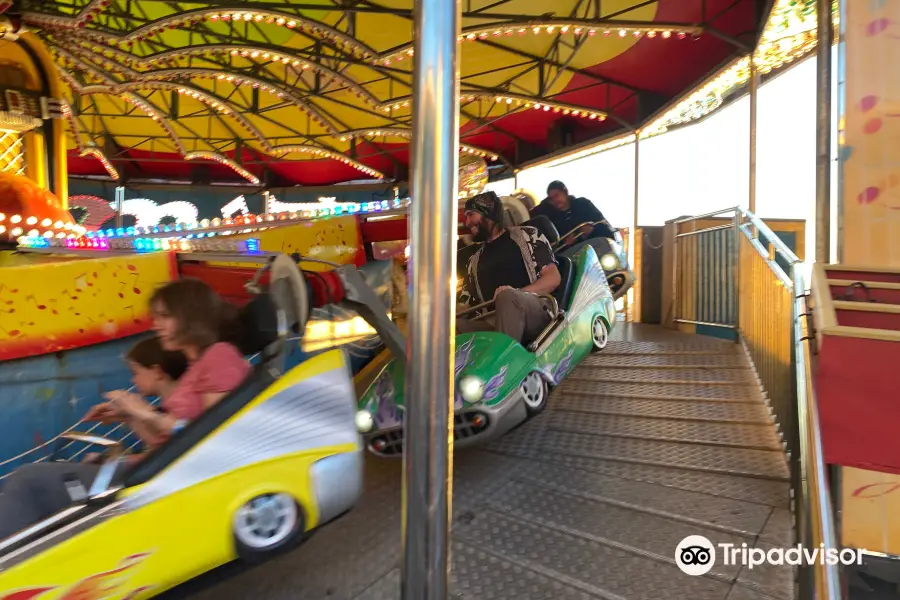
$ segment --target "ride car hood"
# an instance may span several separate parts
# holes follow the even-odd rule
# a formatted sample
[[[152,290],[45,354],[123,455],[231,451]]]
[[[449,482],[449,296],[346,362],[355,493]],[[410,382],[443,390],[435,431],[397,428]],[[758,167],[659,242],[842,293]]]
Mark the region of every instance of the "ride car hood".
[[[502,334],[491,332],[457,335],[454,375],[457,384],[463,377],[474,376],[484,382],[484,396],[479,404],[491,405],[501,401],[520,382],[523,375],[533,368],[535,357],[517,342]],[[405,408],[405,369],[399,361],[391,360],[359,400],[359,409],[368,411],[373,417],[375,431],[402,425]],[[462,409],[465,404],[458,391],[454,400],[454,409]]]

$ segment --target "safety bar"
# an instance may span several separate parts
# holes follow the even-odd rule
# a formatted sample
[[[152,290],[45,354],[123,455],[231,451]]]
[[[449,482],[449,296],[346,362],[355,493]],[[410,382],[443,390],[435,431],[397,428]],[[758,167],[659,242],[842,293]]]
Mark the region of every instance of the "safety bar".
[[[486,307],[495,304],[495,300],[491,300],[469,308],[456,314],[457,318],[463,317],[468,314]],[[534,294],[537,296],[550,300],[553,307],[553,316],[556,316],[559,312],[559,306],[556,298],[548,294]],[[488,315],[487,314],[479,316],[480,319]]]
[[[492,300],[473,306],[456,314],[456,317],[459,318],[494,304],[495,302],[492,298]]]
[[[583,227],[590,226],[592,229],[601,224],[607,224],[614,233],[617,233],[621,230],[612,227],[608,220],[604,219],[601,221],[587,222],[577,226],[568,231],[565,235],[561,235],[557,241],[551,246],[554,252],[563,247],[565,240],[570,236]],[[583,232],[581,232],[576,235],[576,240],[587,234]]]

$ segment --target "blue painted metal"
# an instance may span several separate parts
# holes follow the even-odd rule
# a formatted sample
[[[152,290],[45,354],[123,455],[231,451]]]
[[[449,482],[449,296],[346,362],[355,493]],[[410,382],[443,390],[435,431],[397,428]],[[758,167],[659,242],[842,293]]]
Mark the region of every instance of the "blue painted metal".
[[[0,362],[0,415],[0,460],[5,460],[28,450],[50,439],[79,420],[90,407],[102,401],[102,392],[131,387],[130,374],[120,357],[143,336],[135,336],[111,342],[54,354],[4,362]],[[36,460],[47,452],[42,452],[0,467],[0,475],[25,462]]]
[[[102,394],[115,389],[127,389],[131,387],[130,374],[122,358],[132,345],[148,334],[54,354],[0,363],[0,415],[0,462],[39,446],[78,422],[91,406],[103,401]],[[0,466],[0,477],[20,466],[49,456],[59,446],[54,443],[19,459]],[[369,349],[348,348],[353,373],[359,372],[383,347]],[[295,339],[286,358],[286,368],[289,369],[317,354],[332,349],[324,348],[313,353],[305,353]],[[84,447],[74,443],[61,452],[58,458],[67,458]],[[99,435],[108,435],[115,425],[101,425],[92,431]],[[126,432],[124,427],[109,435],[115,439],[121,439]],[[80,430],[85,430],[94,424],[85,424]],[[131,435],[126,441],[137,441]]]

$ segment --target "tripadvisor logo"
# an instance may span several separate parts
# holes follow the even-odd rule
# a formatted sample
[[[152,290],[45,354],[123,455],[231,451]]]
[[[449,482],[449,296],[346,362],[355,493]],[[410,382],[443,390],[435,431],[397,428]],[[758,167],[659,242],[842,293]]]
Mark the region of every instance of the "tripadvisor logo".
[[[861,565],[865,550],[828,548],[821,544],[817,547],[806,548],[799,544],[789,548],[774,548],[766,549],[750,547],[745,543],[738,546],[732,543],[720,543],[715,545],[704,536],[692,535],[683,539],[676,548],[675,557],[676,563],[683,573],[693,576],[705,575],[716,564],[717,554],[724,566],[743,565],[751,569],[765,564],[777,566],[788,565],[792,566],[820,564],[825,565]]]
[[[692,535],[683,539],[678,545],[676,549],[676,562],[679,568],[685,573],[689,575],[696,576],[702,575],[710,571],[715,564],[716,556],[716,552],[714,546],[705,536]]]

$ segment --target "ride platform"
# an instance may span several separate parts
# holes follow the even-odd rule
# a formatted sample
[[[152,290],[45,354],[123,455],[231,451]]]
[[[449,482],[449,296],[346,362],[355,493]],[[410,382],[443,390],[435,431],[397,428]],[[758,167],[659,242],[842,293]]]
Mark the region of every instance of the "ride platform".
[[[786,547],[794,543],[789,498],[789,475],[781,441],[740,344],[648,326],[619,323],[607,348],[584,361],[554,393],[543,413],[487,447],[455,452],[451,549],[452,569],[451,598],[462,600],[561,600],[576,599],[655,600],[659,598],[689,598],[693,600],[794,600],[794,572],[789,566],[738,567],[717,562],[708,575],[693,577],[682,573],[675,564],[675,546],[688,535],[703,535],[713,542],[764,548]],[[357,508],[313,536],[298,550],[258,566],[228,565],[168,593],[164,598],[292,600],[384,600],[400,598],[402,461],[369,457],[366,466],[366,490]]]

